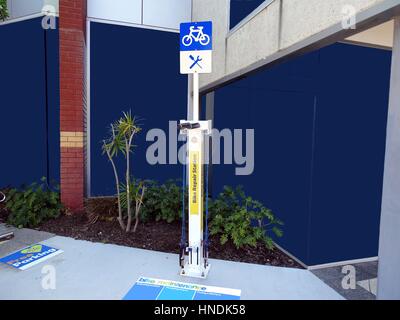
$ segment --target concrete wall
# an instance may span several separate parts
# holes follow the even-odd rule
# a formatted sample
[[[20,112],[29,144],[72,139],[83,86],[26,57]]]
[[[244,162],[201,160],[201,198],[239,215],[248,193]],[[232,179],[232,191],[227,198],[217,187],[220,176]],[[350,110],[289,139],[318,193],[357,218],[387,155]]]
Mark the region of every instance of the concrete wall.
[[[392,56],[392,66],[387,131],[386,154],[382,201],[382,206],[380,230],[379,258],[378,283],[378,299],[387,299],[396,300],[400,299],[400,253],[399,249],[400,235],[399,231],[400,227],[400,200],[399,196],[400,188],[400,173],[399,169],[400,151],[400,106],[399,102],[400,82],[400,76],[399,72],[400,66],[400,18],[396,18],[394,26],[394,42]]]
[[[389,48],[389,49],[393,47],[393,37],[394,21],[392,20],[370,29],[363,32],[357,34],[346,39],[346,41],[351,43],[370,46],[376,46],[380,47]]]
[[[191,20],[191,0],[165,0],[161,1],[157,0],[88,0],[88,17],[98,19],[116,22],[133,24],[159,28],[163,28],[175,30],[179,30],[179,23]]]
[[[55,13],[58,13],[58,6],[59,0],[28,0],[30,1],[24,0],[7,0],[7,4],[9,13],[9,19],[16,19],[21,18],[32,15],[39,14],[41,13],[44,6],[49,5],[53,6],[55,10]]]
[[[192,17],[193,21],[200,21],[209,20],[213,21],[213,74],[205,74],[200,76],[200,85],[212,82],[224,76],[225,74],[225,63],[226,59],[225,55],[226,47],[226,36],[229,30],[229,18],[230,0],[193,0],[193,4]]]
[[[301,0],[276,0],[261,10],[256,10],[246,19],[246,23],[241,23],[230,32],[228,28],[229,13],[229,0],[193,0],[193,20],[212,20],[214,24],[214,50],[213,73],[209,75],[201,75],[201,88],[209,90],[222,79],[238,76],[255,69],[254,64],[262,65],[263,60],[270,62],[278,58],[279,53],[285,54],[285,50],[293,52],[303,49],[303,42],[309,46],[314,42],[323,42],[325,37],[331,37],[344,31],[341,27],[342,21],[345,16],[343,9],[345,5],[351,5],[355,10],[360,33],[368,26],[374,26],[386,19],[393,10],[393,15],[400,5],[400,0]],[[367,13],[375,14],[386,13],[379,19],[370,19],[370,15],[364,14],[370,9]],[[358,32],[357,30],[348,30],[342,34],[348,36]],[[332,39],[332,43],[340,39]],[[327,30],[335,26],[334,30]],[[323,34],[319,38],[315,36]],[[316,37],[315,41],[312,37]]]
[[[232,33],[227,40],[227,54],[226,73],[231,73],[247,66],[254,62],[259,60],[278,51],[279,47],[280,1],[273,1],[268,7],[263,10],[247,23]]]
[[[353,6],[357,13],[367,9],[384,1],[385,0],[326,0],[322,1],[318,0],[290,0],[288,1],[282,1],[282,27],[281,44],[280,49],[286,48],[300,41],[336,24],[341,22],[344,16],[342,11],[345,5],[349,5]]]

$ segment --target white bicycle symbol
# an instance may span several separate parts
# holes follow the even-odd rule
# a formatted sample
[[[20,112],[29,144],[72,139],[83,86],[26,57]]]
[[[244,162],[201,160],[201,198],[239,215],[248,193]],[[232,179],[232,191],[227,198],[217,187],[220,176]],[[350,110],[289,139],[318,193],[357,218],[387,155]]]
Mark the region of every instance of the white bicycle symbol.
[[[182,40],[182,44],[187,47],[191,45],[193,41],[198,42],[200,42],[201,45],[205,46],[209,44],[210,42],[210,36],[206,34],[203,33],[203,28],[205,27],[200,26],[196,28],[195,26],[191,26],[189,35],[184,36]]]

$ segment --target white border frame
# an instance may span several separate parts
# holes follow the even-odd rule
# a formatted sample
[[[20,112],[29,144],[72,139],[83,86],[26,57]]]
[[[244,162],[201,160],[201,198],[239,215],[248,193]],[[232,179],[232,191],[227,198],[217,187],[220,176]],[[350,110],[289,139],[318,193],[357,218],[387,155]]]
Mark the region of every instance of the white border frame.
[[[34,19],[40,17],[44,17],[45,15],[44,13],[40,12],[41,13],[37,13],[20,17],[6,20],[0,22],[0,27],[6,25],[14,23],[21,22],[27,20]],[[58,17],[59,17],[59,15],[58,13],[53,16]]]
[[[154,30],[168,32],[174,33],[178,33],[181,32],[177,29],[174,29],[149,25],[124,22],[112,20],[105,19],[93,18],[88,17],[86,21],[92,22],[108,24],[116,25],[121,26],[133,27],[137,28]]]

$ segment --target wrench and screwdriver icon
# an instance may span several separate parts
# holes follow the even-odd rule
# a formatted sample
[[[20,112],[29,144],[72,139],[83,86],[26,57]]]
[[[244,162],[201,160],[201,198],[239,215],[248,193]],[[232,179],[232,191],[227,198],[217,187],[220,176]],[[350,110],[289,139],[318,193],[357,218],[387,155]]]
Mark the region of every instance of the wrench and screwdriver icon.
[[[193,62],[193,63],[190,67],[190,69],[194,68],[197,64],[200,68],[201,69],[202,69],[201,65],[198,63],[200,62],[204,59],[200,58],[200,56],[196,56],[198,57],[196,58],[192,55],[189,56],[190,58]]]

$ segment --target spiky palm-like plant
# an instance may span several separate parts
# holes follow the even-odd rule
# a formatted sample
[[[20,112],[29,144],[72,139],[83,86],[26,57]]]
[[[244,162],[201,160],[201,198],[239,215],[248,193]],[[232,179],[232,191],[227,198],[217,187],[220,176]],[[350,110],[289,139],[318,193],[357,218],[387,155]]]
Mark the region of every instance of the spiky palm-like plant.
[[[111,135],[109,139],[103,141],[103,153],[106,153],[112,165],[114,173],[117,191],[119,215],[118,220],[122,229],[125,229],[126,233],[130,231],[132,222],[131,201],[130,197],[131,195],[130,189],[131,185],[130,170],[130,155],[134,147],[133,142],[134,136],[139,133],[141,129],[137,122],[135,117],[130,112],[124,112],[122,117],[116,122],[111,125]],[[121,203],[120,184],[118,176],[118,172],[115,165],[114,158],[120,152],[125,156],[126,162],[125,182],[127,198],[126,197],[127,213],[127,224],[125,225],[122,212]],[[137,203],[142,201],[145,190],[145,188],[141,188],[141,195],[135,199]],[[135,209],[135,217],[137,221],[135,225],[135,232],[138,221],[138,209]],[[135,208],[138,208],[137,204]]]
[[[120,225],[123,230],[125,229],[125,224],[123,218],[121,204],[120,189],[120,185],[118,173],[114,160],[114,158],[118,155],[119,151],[123,148],[123,143],[120,136],[117,133],[117,124],[113,122],[110,126],[111,130],[110,131],[110,136],[107,140],[103,140],[103,144],[102,148],[103,150],[103,154],[107,154],[109,160],[112,166],[114,174],[116,186],[117,193],[118,209],[118,221]]]
[[[125,180],[126,178],[127,198],[127,213],[128,217],[126,229],[126,233],[130,231],[132,220],[130,192],[130,185],[131,187],[130,178],[130,153],[132,152],[133,144],[133,139],[135,135],[141,131],[141,128],[137,125],[136,118],[132,116],[130,111],[123,113],[123,117],[120,118],[118,122],[118,134],[123,142],[125,146],[121,150],[126,158],[126,173]]]

